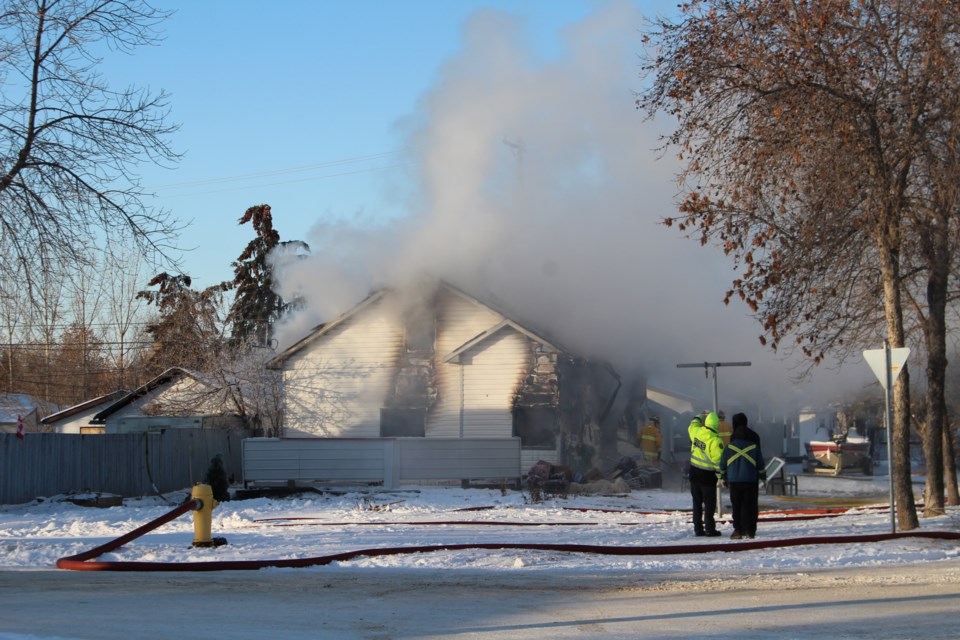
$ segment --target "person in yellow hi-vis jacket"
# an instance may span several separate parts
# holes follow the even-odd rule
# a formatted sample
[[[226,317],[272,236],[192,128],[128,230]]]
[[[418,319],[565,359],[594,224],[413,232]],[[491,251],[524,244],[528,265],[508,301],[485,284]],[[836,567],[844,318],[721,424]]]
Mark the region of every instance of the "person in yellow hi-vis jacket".
[[[659,424],[659,417],[653,416],[645,426],[638,432],[637,439],[637,445],[640,449],[644,459],[649,462],[657,465],[661,461],[662,441],[662,436]]]
[[[688,428],[691,445],[690,467],[689,471],[690,487],[693,503],[693,521],[696,536],[721,536],[720,532],[716,529],[715,518],[717,495],[717,485],[720,461],[724,446],[717,433],[719,418],[716,412],[711,412],[705,418],[695,417]]]

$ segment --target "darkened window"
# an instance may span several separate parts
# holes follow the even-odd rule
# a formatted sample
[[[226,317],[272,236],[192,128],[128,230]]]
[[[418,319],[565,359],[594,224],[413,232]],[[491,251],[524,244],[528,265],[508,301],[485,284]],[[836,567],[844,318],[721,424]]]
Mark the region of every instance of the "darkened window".
[[[381,408],[380,437],[425,437],[425,410],[421,409],[389,408]]]
[[[406,350],[410,352],[432,352],[436,333],[436,321],[430,308],[410,312],[404,317],[405,339]]]
[[[527,449],[556,449],[556,424],[557,420],[556,410],[552,408],[541,408],[519,407],[514,410],[513,417],[514,435],[521,437],[521,447]]]

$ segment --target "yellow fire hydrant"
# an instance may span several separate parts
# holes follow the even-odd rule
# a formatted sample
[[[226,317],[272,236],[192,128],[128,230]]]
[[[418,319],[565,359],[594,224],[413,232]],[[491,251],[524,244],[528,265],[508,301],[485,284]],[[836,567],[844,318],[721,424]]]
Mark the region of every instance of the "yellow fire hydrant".
[[[200,501],[201,506],[194,511],[194,529],[195,535],[192,547],[204,547],[219,546],[227,544],[226,538],[215,538],[211,537],[212,525],[212,511],[219,503],[214,499],[212,488],[209,484],[198,483],[192,488],[191,498]]]

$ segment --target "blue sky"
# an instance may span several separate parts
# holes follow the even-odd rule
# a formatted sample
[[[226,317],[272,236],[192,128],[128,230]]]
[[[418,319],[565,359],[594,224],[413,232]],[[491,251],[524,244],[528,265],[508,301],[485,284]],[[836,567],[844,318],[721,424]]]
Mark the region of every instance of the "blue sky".
[[[284,239],[306,239],[316,220],[351,220],[361,224],[406,215],[403,194],[412,188],[405,176],[404,140],[397,127],[416,110],[419,99],[437,82],[440,66],[463,46],[464,22],[478,11],[497,10],[518,17],[530,49],[546,59],[558,54],[561,31],[604,4],[580,0],[477,1],[473,0],[285,0],[271,4],[241,0],[158,0],[157,6],[176,11],[163,25],[164,40],[159,46],[137,50],[133,56],[111,55],[104,70],[112,80],[171,93],[172,119],[182,126],[173,139],[175,149],[184,153],[182,162],[173,170],[144,169],[145,186],[159,195],[155,202],[191,224],[182,237],[184,271],[195,278],[195,286],[204,287],[231,276],[230,264],[251,238],[252,229],[235,224],[247,206],[264,203],[272,206],[276,227]],[[644,11],[669,10],[675,2],[639,2]]]

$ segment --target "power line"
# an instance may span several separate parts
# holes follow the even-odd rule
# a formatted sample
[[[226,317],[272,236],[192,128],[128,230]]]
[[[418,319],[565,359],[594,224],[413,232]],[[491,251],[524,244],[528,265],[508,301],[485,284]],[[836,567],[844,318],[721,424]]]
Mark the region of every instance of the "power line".
[[[391,151],[303,166],[216,178],[167,184],[154,187],[154,191],[163,191],[192,189],[234,182],[252,180],[312,171],[354,164],[365,163],[396,157],[401,153],[397,151]],[[166,195],[165,197],[181,197],[271,186],[351,175],[359,173],[382,170],[399,166],[403,163],[396,163],[383,166],[367,167],[355,170],[263,184],[245,185],[227,188],[196,192]]]
[[[229,188],[187,193],[170,195],[164,197],[169,198],[191,197],[194,196],[223,193],[243,190],[256,189],[273,186],[283,185],[344,176],[383,170],[399,166],[403,163],[396,164],[355,170],[356,171],[342,172],[338,173],[286,181],[258,184],[247,185]]]

